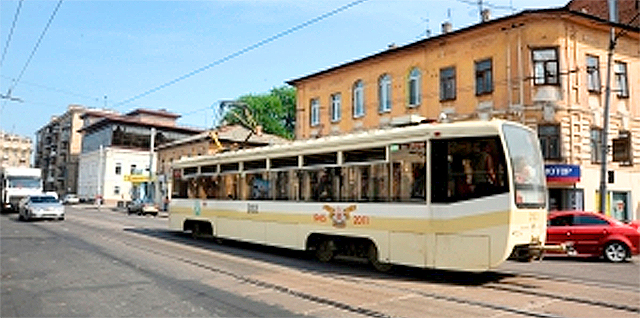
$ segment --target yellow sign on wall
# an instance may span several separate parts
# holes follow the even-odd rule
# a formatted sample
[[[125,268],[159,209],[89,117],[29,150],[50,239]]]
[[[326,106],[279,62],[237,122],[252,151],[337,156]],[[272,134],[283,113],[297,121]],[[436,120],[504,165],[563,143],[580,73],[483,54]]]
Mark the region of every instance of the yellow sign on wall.
[[[126,181],[134,183],[138,183],[149,182],[149,176],[147,175],[124,175],[124,181]]]

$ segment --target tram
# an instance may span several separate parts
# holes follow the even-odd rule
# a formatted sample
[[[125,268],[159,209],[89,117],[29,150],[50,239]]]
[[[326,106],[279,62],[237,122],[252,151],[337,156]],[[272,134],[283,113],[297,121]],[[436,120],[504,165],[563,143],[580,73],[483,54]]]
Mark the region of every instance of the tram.
[[[537,137],[532,129],[516,123],[496,119],[488,121],[472,121],[449,123],[430,123],[332,136],[181,159],[173,164],[172,198],[169,207],[169,228],[178,231],[312,252],[323,262],[339,255],[365,258],[379,270],[387,270],[394,264],[416,267],[469,271],[486,271],[498,266],[510,257],[527,260],[540,256],[545,244],[547,214],[546,203],[546,187],[542,158]]]

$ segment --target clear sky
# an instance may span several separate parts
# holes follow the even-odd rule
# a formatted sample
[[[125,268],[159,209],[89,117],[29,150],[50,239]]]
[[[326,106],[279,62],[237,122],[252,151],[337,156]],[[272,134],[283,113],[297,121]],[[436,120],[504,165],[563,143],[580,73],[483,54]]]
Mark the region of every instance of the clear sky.
[[[182,115],[177,124],[202,128],[210,127],[214,124],[212,108],[222,100],[234,99],[244,94],[268,92],[271,88],[282,86],[287,81],[382,51],[390,44],[403,45],[423,39],[428,29],[431,35],[439,35],[442,21],[451,21],[455,30],[479,22],[477,0],[360,0],[313,0],[107,1],[64,0],[58,7],[59,0],[0,0],[0,45],[3,56],[0,72],[0,94],[6,96],[12,86],[11,97],[19,98],[22,102],[0,99],[0,129],[35,139],[35,132],[49,122],[51,116],[64,114],[69,104],[113,109],[125,113],[137,108],[164,109]],[[492,0],[483,2],[492,10],[492,18],[513,14],[521,10],[564,6],[570,0]],[[281,33],[350,4],[348,8],[289,33]],[[262,45],[255,45],[280,34],[277,38]]]

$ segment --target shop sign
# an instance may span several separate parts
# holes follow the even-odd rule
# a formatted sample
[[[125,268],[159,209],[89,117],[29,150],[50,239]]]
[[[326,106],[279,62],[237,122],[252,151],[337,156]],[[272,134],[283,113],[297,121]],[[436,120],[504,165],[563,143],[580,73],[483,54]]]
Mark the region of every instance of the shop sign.
[[[560,182],[575,183],[580,181],[581,174],[580,165],[558,164],[550,164],[545,166],[545,172],[546,178],[548,182]]]

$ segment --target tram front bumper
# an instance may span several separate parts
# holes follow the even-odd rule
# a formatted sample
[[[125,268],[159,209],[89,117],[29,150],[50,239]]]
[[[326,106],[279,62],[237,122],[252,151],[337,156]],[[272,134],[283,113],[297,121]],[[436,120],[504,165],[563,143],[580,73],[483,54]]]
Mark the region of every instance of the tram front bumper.
[[[566,252],[571,251],[570,247],[564,244],[556,245],[546,245],[539,242],[536,242],[528,244],[520,245],[515,246],[509,258],[514,260],[526,262],[531,261],[537,259],[542,259],[545,252],[562,253]]]

